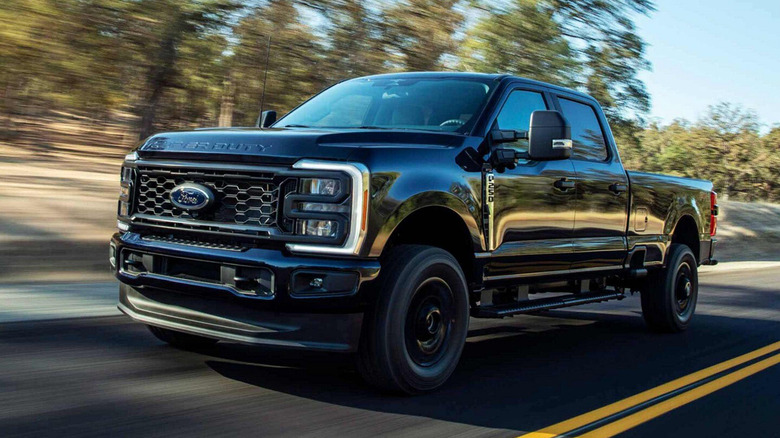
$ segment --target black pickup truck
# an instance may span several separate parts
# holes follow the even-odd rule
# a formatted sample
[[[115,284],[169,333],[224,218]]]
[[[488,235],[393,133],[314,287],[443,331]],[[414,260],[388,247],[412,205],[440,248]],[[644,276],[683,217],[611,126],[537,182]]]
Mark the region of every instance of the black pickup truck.
[[[711,182],[624,171],[610,128],[598,103],[590,96],[564,88],[512,76],[459,73],[407,73],[355,78],[327,88],[277,121],[273,111],[264,112],[256,127],[161,133],[148,138],[127,155],[121,173],[118,228],[110,243],[110,262],[120,284],[119,310],[145,325],[161,340],[183,348],[205,347],[220,341],[356,353],[358,368],[367,381],[386,390],[409,393],[431,391],[444,383],[458,364],[471,318],[494,318],[624,298],[627,291],[640,293],[644,319],[651,329],[673,333],[688,328],[697,302],[697,266],[713,263],[717,207]]]

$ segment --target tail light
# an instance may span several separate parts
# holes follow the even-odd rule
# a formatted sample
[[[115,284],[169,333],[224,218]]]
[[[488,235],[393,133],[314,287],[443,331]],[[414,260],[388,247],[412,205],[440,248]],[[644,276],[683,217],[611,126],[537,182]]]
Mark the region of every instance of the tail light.
[[[715,236],[717,231],[717,218],[718,212],[717,195],[715,191],[711,191],[710,196],[711,205],[710,224],[710,237]]]

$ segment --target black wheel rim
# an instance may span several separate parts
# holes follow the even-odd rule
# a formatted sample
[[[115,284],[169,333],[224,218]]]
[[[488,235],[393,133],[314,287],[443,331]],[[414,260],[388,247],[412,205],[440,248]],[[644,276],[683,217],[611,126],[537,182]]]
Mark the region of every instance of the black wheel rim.
[[[417,288],[408,308],[405,323],[405,341],[410,358],[417,364],[424,367],[434,366],[444,355],[454,319],[454,308],[452,291],[446,282],[440,278],[429,278]]]
[[[675,292],[675,309],[678,315],[683,316],[689,311],[692,306],[694,297],[695,286],[691,266],[686,262],[681,264],[676,276],[674,294]]]

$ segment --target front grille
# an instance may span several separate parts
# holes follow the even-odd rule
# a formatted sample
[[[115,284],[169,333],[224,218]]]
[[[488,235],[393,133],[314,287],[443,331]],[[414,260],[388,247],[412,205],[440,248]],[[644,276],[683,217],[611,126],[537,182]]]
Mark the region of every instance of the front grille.
[[[142,237],[142,240],[152,242],[158,242],[197,247],[201,248],[225,250],[238,252],[246,250],[248,248],[242,245],[218,242],[205,241],[201,239],[195,239],[181,238],[170,236],[147,235]]]
[[[242,172],[205,170],[200,169],[140,167],[138,170],[136,198],[134,213],[147,216],[169,219],[194,220],[201,224],[206,223],[237,225],[256,228],[277,228],[280,193],[280,186],[285,184],[271,172]],[[170,201],[170,194],[173,188],[183,183],[194,183],[209,187],[216,196],[216,204],[206,211],[189,211],[178,208]]]

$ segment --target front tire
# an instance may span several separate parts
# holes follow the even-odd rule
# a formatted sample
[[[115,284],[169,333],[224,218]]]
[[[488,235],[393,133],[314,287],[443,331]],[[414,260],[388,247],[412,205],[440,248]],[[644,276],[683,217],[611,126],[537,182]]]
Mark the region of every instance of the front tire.
[[[385,259],[386,263],[377,284],[377,296],[374,305],[366,314],[358,356],[358,367],[365,380],[376,387],[391,392],[413,394],[431,391],[443,385],[455,370],[463,349],[468,331],[469,309],[468,291],[465,278],[458,263],[452,255],[442,249],[420,245],[402,245],[392,249]]]
[[[644,320],[652,330],[660,332],[680,332],[687,329],[693,316],[697,302],[698,294],[698,281],[697,264],[694,254],[688,246],[681,244],[672,244],[670,249],[668,262],[665,268],[650,275],[647,285],[641,292],[641,301]]]
[[[216,344],[218,340],[210,338],[193,335],[159,327],[152,326],[148,326],[151,333],[160,340],[174,347],[185,350],[197,350],[210,348]]]

